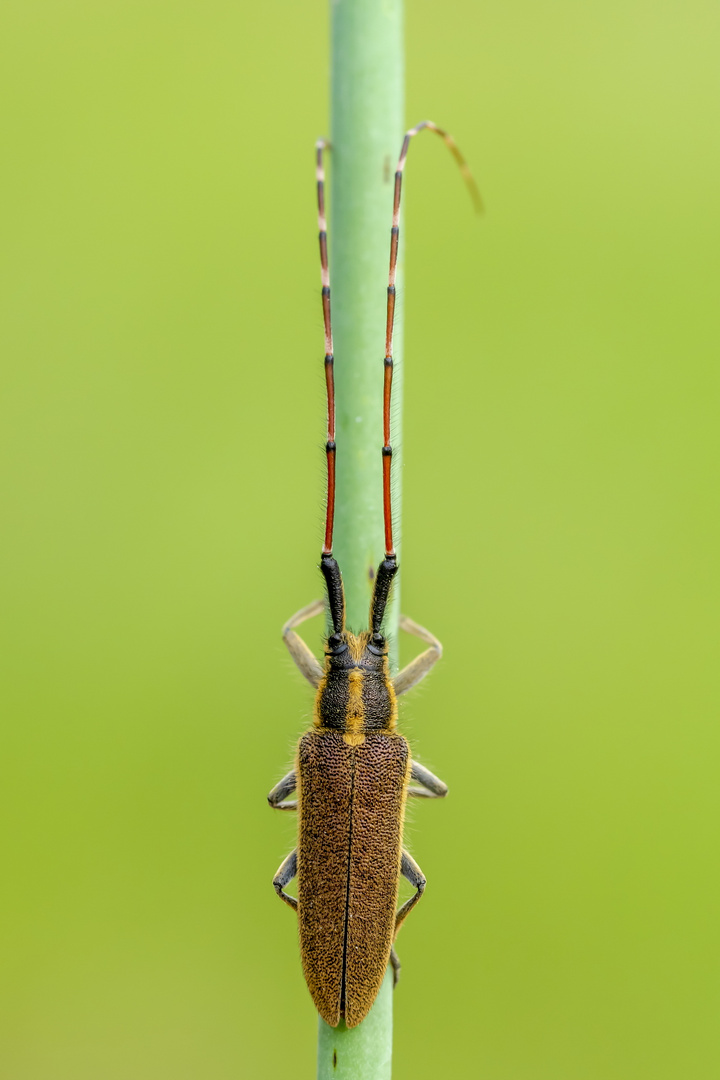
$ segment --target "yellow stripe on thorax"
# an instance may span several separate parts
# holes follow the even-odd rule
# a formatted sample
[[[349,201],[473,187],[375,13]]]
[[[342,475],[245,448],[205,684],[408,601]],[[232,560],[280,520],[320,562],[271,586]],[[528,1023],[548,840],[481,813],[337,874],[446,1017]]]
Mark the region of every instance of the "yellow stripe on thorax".
[[[358,668],[354,668],[349,671],[348,678],[348,701],[346,711],[345,724],[346,730],[342,738],[348,745],[357,746],[363,743],[365,739],[363,731],[365,712],[362,690],[363,682],[363,671]]]
[[[327,684],[327,668],[318,685],[313,708],[313,725],[318,728],[322,727],[322,723],[319,712],[319,706],[325,692]]]
[[[385,656],[383,662],[383,678],[387,690],[390,707],[390,712],[386,730],[393,731],[396,729],[398,716],[398,707],[397,700],[389,668],[388,657]]]

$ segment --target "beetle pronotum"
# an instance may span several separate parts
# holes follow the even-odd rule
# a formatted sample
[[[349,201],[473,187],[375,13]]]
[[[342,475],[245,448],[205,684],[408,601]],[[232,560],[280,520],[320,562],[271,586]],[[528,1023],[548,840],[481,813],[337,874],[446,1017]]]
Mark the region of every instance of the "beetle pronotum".
[[[442,655],[441,643],[426,629],[402,615],[399,626],[429,646],[393,678],[390,673],[387,642],[381,628],[392,581],[398,569],[392,527],[390,417],[393,364],[393,336],[401,186],[410,139],[426,127],[442,137],[457,160],[478,208],[480,198],[465,162],[449,134],[427,120],[406,132],[395,176],[384,361],[382,470],[385,556],[376,573],[369,614],[369,629],[356,635],[345,627],[345,606],[341,571],[332,553],[335,498],[335,417],[334,366],[324,194],[323,139],[316,144],[318,210],[328,419],[326,524],[320,567],[324,577],[332,632],[327,637],[323,667],[294,629],[326,608],[323,600],[314,601],[293,615],[283,628],[283,638],[296,665],[316,690],[312,729],[300,738],[294,768],[267,796],[272,808],[298,811],[298,845],[278,868],[273,884],[280,898],[297,911],[303,971],[317,1010],[328,1024],[335,1027],[342,1017],[350,1028],[364,1020],[379,990],[389,961],[397,978],[400,966],[393,944],[397,931],[424,891],[427,879],[401,843],[406,797],[444,798],[447,786],[411,756],[407,740],[397,732],[397,697],[416,685]],[[396,911],[400,874],[415,887],[415,894]],[[297,875],[298,899],[287,894],[283,889]],[[296,790],[296,801],[286,800]]]

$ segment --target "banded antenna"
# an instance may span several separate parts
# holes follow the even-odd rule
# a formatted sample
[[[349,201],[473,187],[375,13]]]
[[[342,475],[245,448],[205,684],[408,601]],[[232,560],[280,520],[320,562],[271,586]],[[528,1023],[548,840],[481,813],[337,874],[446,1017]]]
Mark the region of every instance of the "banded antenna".
[[[335,635],[341,633],[345,626],[345,602],[341,572],[332,554],[335,504],[336,478],[335,407],[334,366],[327,239],[327,225],[325,207],[325,176],[323,160],[323,151],[331,149],[331,143],[325,139],[319,139],[316,143],[316,171],[320,259],[321,263],[322,303],[325,340],[325,354],[324,361],[327,397],[327,432],[326,449],[327,471],[327,495],[325,533],[320,567],[326,581],[330,618]]]
[[[396,556],[393,543],[391,494],[391,472],[392,450],[390,443],[390,411],[393,368],[393,337],[396,289],[395,285],[399,237],[400,200],[403,176],[410,140],[424,129],[432,130],[442,138],[457,162],[478,214],[483,211],[483,205],[480,193],[468,166],[451,136],[431,121],[423,121],[406,132],[395,174],[393,213],[391,235],[389,276],[387,292],[387,310],[383,400],[383,442],[382,453],[383,475],[383,504],[386,560],[395,560]]]
[[[323,158],[323,151],[332,147],[326,139],[319,139],[316,144],[316,166],[319,242],[321,266],[322,301],[325,341],[325,356],[324,361],[327,396],[327,433],[326,448],[327,470],[327,499],[324,543],[322,551],[323,556],[332,556],[335,502],[336,470],[334,361],[331,319],[330,292],[327,240],[327,226],[324,195],[325,177]]]

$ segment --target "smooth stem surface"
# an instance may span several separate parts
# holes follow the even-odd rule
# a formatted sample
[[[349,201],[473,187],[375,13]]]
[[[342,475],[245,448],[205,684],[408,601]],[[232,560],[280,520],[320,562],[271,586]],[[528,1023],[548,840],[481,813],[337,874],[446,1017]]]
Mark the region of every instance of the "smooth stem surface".
[[[331,0],[331,132],[332,146],[329,236],[337,411],[337,496],[334,548],[344,579],[349,629],[366,629],[373,576],[384,553],[382,503],[382,396],[386,297],[394,172],[404,131],[404,57],[402,0]],[[371,1012],[361,1025],[349,1030],[341,1023],[335,1030],[319,1019],[318,1080],[391,1080],[393,984],[389,972]],[[396,548],[400,534],[400,427],[402,376],[402,328],[396,315],[393,397],[393,495]],[[398,580],[385,622],[386,631],[396,642],[399,605]],[[397,662],[396,645],[391,662]]]
[[[349,628],[356,630],[366,629],[373,575],[384,553],[382,503],[382,397],[386,302],[393,198],[393,178],[404,132],[402,0],[335,0],[331,3],[332,25],[331,139],[332,143],[329,235],[337,410],[337,503],[334,550],[344,577]],[[399,423],[402,385],[402,332],[397,319],[393,391],[393,481],[396,529],[399,534],[401,456]],[[398,619],[395,606],[386,625],[394,633]]]

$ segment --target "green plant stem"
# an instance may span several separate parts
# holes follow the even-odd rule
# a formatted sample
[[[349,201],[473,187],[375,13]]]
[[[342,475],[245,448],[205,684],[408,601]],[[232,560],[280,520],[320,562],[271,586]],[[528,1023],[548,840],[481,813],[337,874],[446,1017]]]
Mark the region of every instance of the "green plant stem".
[[[370,1013],[358,1027],[348,1030],[342,1021],[334,1030],[320,1018],[318,1037],[318,1080],[390,1080],[392,1060],[392,972],[388,969],[381,989]]]
[[[329,233],[337,412],[337,503],[334,550],[344,576],[349,628],[366,629],[373,574],[384,552],[381,482],[382,394],[386,299],[394,173],[404,131],[402,0],[332,0],[331,140],[333,144]],[[400,504],[399,408],[401,400],[401,325],[396,316],[393,410],[395,415],[393,472],[394,504],[398,516]]]
[[[337,497],[334,550],[344,577],[348,627],[357,631],[367,627],[373,576],[384,552],[382,501],[382,393],[386,298],[394,172],[404,132],[404,57],[402,0],[331,0],[331,118],[332,162],[329,235],[337,412]],[[319,1020],[318,1080],[390,1080],[392,1045],[392,982],[389,973],[368,1018],[356,1028],[347,1029],[342,1021],[335,1030]],[[395,546],[400,532],[400,444],[402,327],[396,311],[394,348],[393,415],[393,494]],[[385,624],[392,643],[391,661],[395,666],[399,593],[397,581]]]

